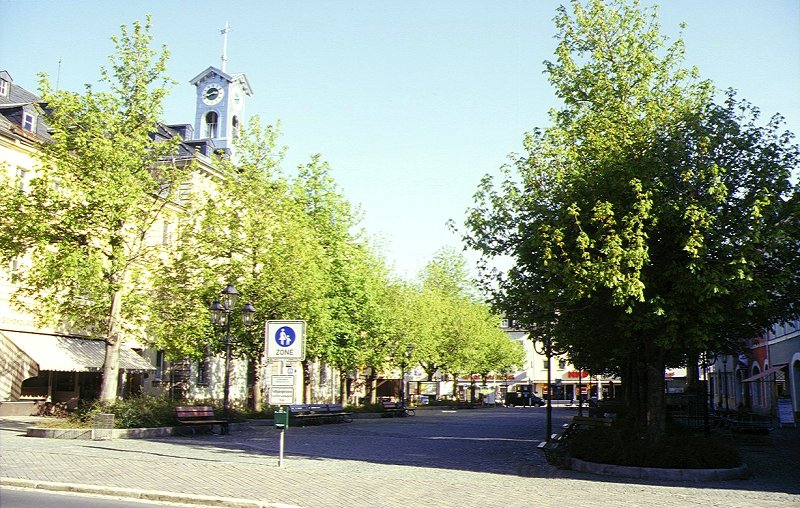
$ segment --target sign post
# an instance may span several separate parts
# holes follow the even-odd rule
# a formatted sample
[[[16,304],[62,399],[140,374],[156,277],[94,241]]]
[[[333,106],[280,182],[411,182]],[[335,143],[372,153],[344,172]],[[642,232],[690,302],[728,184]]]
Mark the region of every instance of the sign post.
[[[265,349],[267,358],[271,360],[280,360],[303,361],[305,358],[305,321],[279,321],[274,320],[266,322],[265,339]]]
[[[271,376],[269,399],[271,405],[286,406],[274,411],[274,426],[280,430],[279,443],[279,467],[283,468],[285,432],[289,425],[290,410],[288,406],[295,403],[295,378],[293,370],[288,374],[284,374],[284,361],[303,361],[305,357],[305,321],[273,321],[267,321],[265,328],[265,352],[268,360],[279,360],[281,364],[280,374]]]

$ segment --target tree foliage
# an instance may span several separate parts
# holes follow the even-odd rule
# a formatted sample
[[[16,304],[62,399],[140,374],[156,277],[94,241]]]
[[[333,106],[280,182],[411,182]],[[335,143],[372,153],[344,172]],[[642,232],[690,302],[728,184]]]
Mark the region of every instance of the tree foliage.
[[[161,248],[148,234],[173,203],[188,169],[171,161],[178,141],[156,142],[153,137],[170,81],[165,74],[168,51],[163,47],[160,52],[151,48],[150,19],[122,27],[120,36],[113,37],[117,52],[109,60],[111,66],[101,68],[101,92],[87,85],[83,94],[53,89],[46,75],[40,78],[40,91],[47,108],[45,120],[51,130],[52,141],[39,145],[40,163],[27,193],[6,181],[1,184],[0,256],[5,263],[16,256],[28,256],[29,268],[20,274],[13,302],[38,318],[41,323],[56,324],[73,332],[85,332],[107,340],[101,397],[106,401],[116,398],[120,347],[124,337],[142,337],[142,302],[146,297],[148,267]]]
[[[502,275],[495,301],[509,314],[533,326],[540,337],[549,337],[578,364],[595,371],[612,371],[621,375],[640,431],[656,440],[664,431],[664,366],[680,364],[688,353],[726,348],[731,338],[748,337],[774,321],[797,314],[798,194],[788,179],[798,160],[798,150],[776,116],[764,126],[757,125],[758,111],[728,91],[723,105],[714,103],[714,86],[683,65],[683,41],[668,42],[659,32],[655,11],[641,9],[638,2],[591,0],[585,4],[575,0],[571,12],[561,6],[555,19],[559,40],[554,61],[545,63],[547,74],[564,106],[551,113],[552,126],[526,134],[523,154],[514,157],[499,186],[488,176],[481,184],[467,223],[466,242],[489,256],[511,256],[515,266]]]

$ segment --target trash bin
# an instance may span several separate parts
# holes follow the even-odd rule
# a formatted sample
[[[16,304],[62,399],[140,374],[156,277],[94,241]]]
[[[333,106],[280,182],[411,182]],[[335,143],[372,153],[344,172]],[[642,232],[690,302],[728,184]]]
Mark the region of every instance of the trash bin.
[[[274,411],[274,427],[281,429],[285,429],[289,427],[289,411],[286,409],[278,409]]]

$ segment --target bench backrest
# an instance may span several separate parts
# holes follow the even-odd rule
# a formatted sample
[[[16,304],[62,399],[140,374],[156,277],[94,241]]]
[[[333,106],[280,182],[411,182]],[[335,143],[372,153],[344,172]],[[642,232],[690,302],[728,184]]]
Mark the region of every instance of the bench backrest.
[[[205,418],[214,417],[213,407],[209,406],[179,406],[175,408],[177,419]]]
[[[311,410],[309,410],[309,406],[305,404],[294,404],[289,406],[289,410],[290,414],[302,414],[307,413]]]
[[[327,413],[328,411],[328,405],[326,404],[309,404],[308,406],[308,410],[313,413]]]
[[[386,409],[398,409],[401,407],[399,403],[394,401],[382,401],[381,403],[383,408]]]
[[[342,412],[344,411],[343,406],[342,404],[328,404],[327,407],[328,411],[332,413],[337,412]]]

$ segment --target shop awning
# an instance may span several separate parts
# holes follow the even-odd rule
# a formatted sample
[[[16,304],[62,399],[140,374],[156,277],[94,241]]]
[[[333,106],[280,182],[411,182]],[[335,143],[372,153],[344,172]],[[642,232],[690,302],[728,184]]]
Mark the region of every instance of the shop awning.
[[[785,365],[779,365],[768,368],[764,371],[745,379],[741,382],[752,382],[757,381],[766,377],[770,375],[778,373],[778,374],[783,374],[782,370]],[[779,378],[783,379],[782,375]]]
[[[90,372],[102,370],[105,357],[105,341],[51,334],[10,331],[0,331],[2,335],[14,344],[34,361],[38,364],[40,370],[75,372]],[[156,368],[130,348],[123,345],[120,351],[120,371],[152,371]]]

